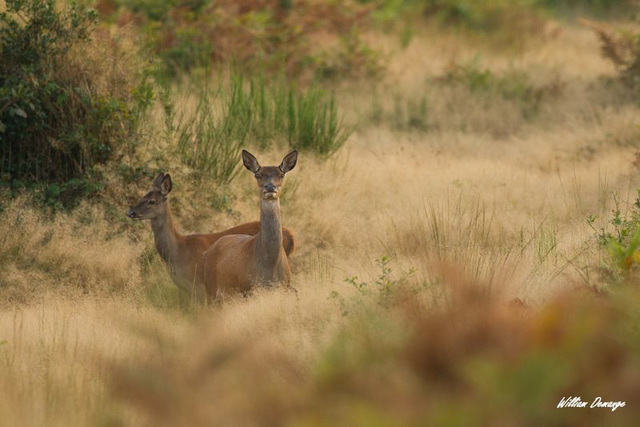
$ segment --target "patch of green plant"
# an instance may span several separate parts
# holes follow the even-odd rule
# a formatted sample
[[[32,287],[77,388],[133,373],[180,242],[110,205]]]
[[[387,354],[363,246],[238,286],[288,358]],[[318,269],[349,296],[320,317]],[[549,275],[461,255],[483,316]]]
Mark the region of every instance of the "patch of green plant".
[[[227,193],[223,192],[219,193],[214,191],[209,198],[210,206],[215,210],[219,212],[224,212],[231,213],[232,211],[233,200]]]
[[[94,75],[108,70],[87,69],[70,55],[92,47],[90,42],[97,17],[95,10],[72,3],[62,5],[55,0],[7,0],[5,11],[0,14],[0,174],[20,187],[23,182],[27,188],[32,183],[51,183],[45,190],[44,200],[49,203],[56,194],[64,198],[66,194],[92,191],[89,184],[83,184],[96,165],[106,162],[118,155],[131,153],[137,141],[138,133],[153,96],[150,82],[141,75],[137,85],[123,91],[121,87],[113,88],[113,93],[98,88],[99,77]],[[52,203],[67,204],[63,199]]]
[[[345,143],[354,128],[345,125],[339,115],[334,96],[316,87],[300,90],[283,79],[272,82],[263,77],[247,79],[240,73],[231,73],[230,77],[213,88],[206,83],[195,86],[195,109],[178,111],[168,88],[161,92],[160,99],[163,105],[165,138],[171,142],[175,141],[182,160],[197,171],[222,184],[230,182],[240,170],[239,154],[241,147],[250,145],[268,149],[276,141],[286,141],[290,147],[313,152],[323,156],[330,156]]]
[[[216,110],[215,105],[215,95],[206,86],[199,92],[195,109],[190,113],[182,112],[177,118],[175,123],[171,123],[177,144],[177,148],[183,162],[198,172],[205,175],[220,184],[225,184],[231,181],[240,170],[239,153],[247,136],[248,126],[247,117],[243,115],[234,115],[233,112],[240,112],[237,103],[237,94],[232,94],[228,100],[228,104],[222,107],[222,111]]]
[[[159,171],[153,170],[146,165],[141,165],[133,166],[129,164],[125,163],[119,163],[115,168],[115,170],[118,175],[125,183],[130,184],[142,181],[153,180]]]
[[[140,13],[149,18],[154,20],[161,21],[165,20],[169,11],[179,3],[186,3],[178,0],[117,0],[113,3],[117,5],[128,9],[135,13]]]
[[[96,195],[104,189],[104,182],[98,176],[89,178],[75,178],[61,184],[55,183],[48,184],[42,187],[36,194],[36,199],[42,206],[51,208],[55,211],[72,208],[76,206],[80,200],[89,198]]]
[[[286,119],[287,139],[291,147],[313,151],[322,155],[331,155],[341,147],[352,133],[353,129],[345,125],[339,116],[335,100],[332,95],[327,95],[325,91],[316,87],[305,92],[297,91],[294,87],[289,87],[286,108]]]
[[[611,216],[607,222],[608,228],[602,227],[598,229],[595,225],[596,217],[592,215],[587,219],[587,223],[593,230],[599,246],[607,251],[609,257],[607,267],[612,278],[616,281],[622,280],[632,271],[637,270],[640,265],[640,190],[638,190],[638,196],[632,206],[623,214],[621,210],[621,203],[617,194],[613,194],[614,208],[611,212]]]
[[[174,37],[175,39],[172,45],[161,51],[160,56],[169,71],[175,76],[179,75],[182,72],[188,72],[195,68],[201,67],[206,68],[211,60],[211,53],[213,49],[209,40],[196,27],[184,27],[176,30]]]
[[[383,256],[375,260],[376,264],[379,269],[379,273],[375,280],[371,281],[363,281],[357,276],[346,277],[345,282],[353,287],[361,297],[372,298],[378,305],[388,308],[391,304],[394,297],[398,296],[398,292],[409,291],[409,286],[415,273],[414,268],[395,276],[391,267],[391,258],[387,256]],[[337,291],[332,291],[329,297],[340,302],[343,310],[343,315],[347,315],[353,308],[351,304]],[[427,285],[423,283],[422,285],[423,289]],[[417,290],[412,288],[411,293]]]

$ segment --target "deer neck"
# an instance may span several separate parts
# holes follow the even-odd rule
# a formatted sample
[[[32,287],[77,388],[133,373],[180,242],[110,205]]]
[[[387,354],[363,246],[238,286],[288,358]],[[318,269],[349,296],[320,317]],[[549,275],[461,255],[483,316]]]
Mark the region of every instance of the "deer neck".
[[[265,269],[265,273],[275,266],[280,259],[283,242],[279,200],[268,200],[262,199],[260,213],[260,231],[257,236],[256,251],[257,260],[260,267]]]
[[[164,204],[165,208],[160,214],[151,220],[151,224],[154,236],[156,248],[158,252],[165,262],[170,263],[174,261],[178,251],[178,245],[182,238],[182,236],[175,227],[172,216],[168,199]]]

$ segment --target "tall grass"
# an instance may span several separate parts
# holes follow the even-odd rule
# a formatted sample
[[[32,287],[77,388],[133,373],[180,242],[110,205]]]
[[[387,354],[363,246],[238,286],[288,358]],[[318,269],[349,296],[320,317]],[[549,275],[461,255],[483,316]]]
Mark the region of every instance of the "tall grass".
[[[198,171],[205,174],[216,182],[223,184],[230,182],[238,172],[240,166],[239,157],[239,150],[244,144],[247,134],[246,116],[241,114],[234,114],[230,112],[242,112],[236,94],[232,93],[226,109],[221,112],[216,112],[213,96],[206,87],[199,97],[194,111],[189,114],[182,115],[176,129],[177,148],[184,162]]]
[[[242,74],[231,73],[228,78],[219,80],[213,87],[207,82],[197,87],[197,92],[193,94],[196,106],[190,111],[177,111],[170,97],[163,97],[165,116],[165,135],[175,140],[182,159],[185,163],[219,183],[228,183],[234,178],[240,168],[239,151],[244,146],[256,146],[265,149],[285,141],[289,147],[310,151],[328,157],[342,147],[354,129],[345,124],[339,112],[334,96],[315,86],[303,91],[282,78],[270,82],[265,76],[246,79]]]

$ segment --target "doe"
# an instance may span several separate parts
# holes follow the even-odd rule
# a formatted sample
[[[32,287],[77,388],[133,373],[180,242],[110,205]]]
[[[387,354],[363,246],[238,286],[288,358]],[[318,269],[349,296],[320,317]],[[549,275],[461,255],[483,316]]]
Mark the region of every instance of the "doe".
[[[286,155],[279,166],[260,166],[254,155],[243,149],[242,156],[244,166],[254,174],[258,185],[260,198],[260,231],[253,236],[245,234],[229,235],[222,237],[204,253],[204,274],[206,290],[211,298],[228,293],[245,292],[257,285],[268,285],[279,282],[289,285],[291,278],[291,270],[283,244],[280,204],[279,199],[285,175],[294,168],[297,162],[297,151],[293,151]]]

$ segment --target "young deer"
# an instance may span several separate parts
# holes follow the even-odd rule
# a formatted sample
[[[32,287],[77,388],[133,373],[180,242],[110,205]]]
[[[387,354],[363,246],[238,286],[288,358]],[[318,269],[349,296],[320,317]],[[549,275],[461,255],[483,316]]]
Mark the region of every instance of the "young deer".
[[[254,174],[258,184],[260,196],[260,232],[253,236],[247,235],[228,235],[221,238],[204,253],[205,284],[208,295],[213,298],[221,294],[246,291],[258,284],[267,285],[276,282],[290,284],[291,272],[287,256],[284,250],[279,198],[285,174],[295,167],[297,160],[297,151],[293,151],[285,156],[280,166],[261,167],[256,158],[244,149],[242,153],[244,166]]]
[[[136,220],[150,219],[157,251],[169,268],[172,279],[178,287],[195,293],[199,299],[204,299],[203,260],[203,253],[213,244],[223,236],[241,234],[254,235],[260,231],[260,222],[250,222],[214,234],[201,234],[183,235],[175,227],[172,216],[169,201],[167,197],[172,188],[172,182],[169,174],[160,173],[153,182],[151,190],[139,200],[137,204],[128,210],[128,217]],[[280,241],[284,246],[283,250],[288,257],[294,250],[295,242],[293,234],[290,229],[283,228]]]

